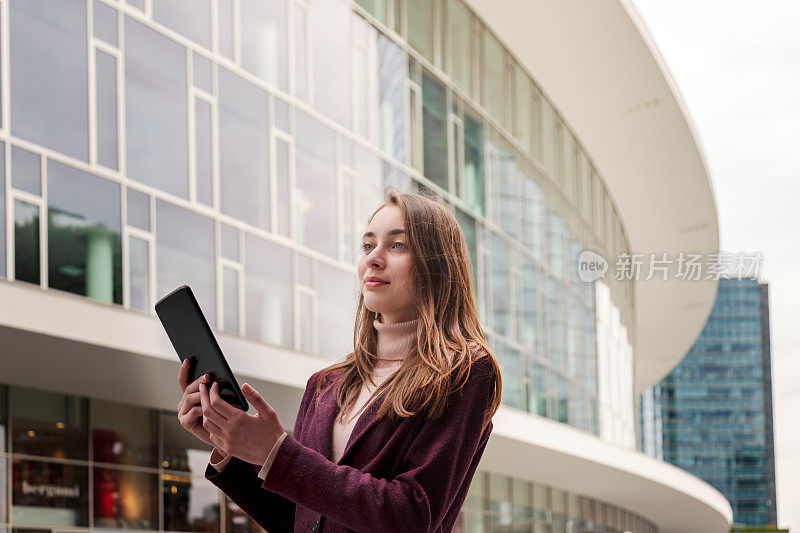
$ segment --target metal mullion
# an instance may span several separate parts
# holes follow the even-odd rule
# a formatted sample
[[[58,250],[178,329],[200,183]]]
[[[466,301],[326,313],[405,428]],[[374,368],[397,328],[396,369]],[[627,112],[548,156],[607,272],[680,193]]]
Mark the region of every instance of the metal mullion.
[[[113,56],[119,60],[120,55],[120,51],[117,47],[106,42],[96,37],[91,37],[91,46],[103,52]]]
[[[268,155],[269,159],[268,180],[268,184],[270,193],[269,202],[269,209],[270,219],[269,224],[270,232],[277,233],[278,222],[277,213],[278,208],[277,195],[277,163],[276,159],[277,149],[276,129],[272,124],[268,124]],[[267,101],[268,111],[267,109],[268,119],[268,123],[270,116],[274,123],[275,111],[275,99],[273,95],[269,95]]]
[[[97,114],[96,107],[97,101],[95,51],[93,33],[93,4],[92,0],[86,0],[87,45],[88,89],[89,137],[89,161],[90,165],[97,165],[97,129],[96,120]]]
[[[216,325],[220,331],[224,328],[224,314],[222,310],[223,302],[223,295],[222,293],[224,286],[222,282],[223,274],[223,259],[221,251],[221,222],[215,220],[214,227],[214,247],[215,267],[215,276],[214,285]]]
[[[149,278],[150,276],[149,288],[150,296],[148,309],[152,315],[155,312],[152,304],[156,301],[157,293],[156,286],[157,282],[156,277],[156,258],[157,248],[156,244],[157,240],[156,211],[156,198],[152,194],[149,198],[150,206],[150,212],[151,246],[149,252]]]
[[[197,193],[196,130],[196,113],[194,93],[193,68],[193,52],[188,46],[185,51],[186,61],[186,77],[188,90],[187,95],[188,118],[187,123],[188,134],[189,194],[189,200],[192,204],[197,203]]]
[[[343,238],[344,218],[343,213],[344,209],[343,192],[343,182],[344,180],[342,158],[342,136],[337,134],[334,138],[335,144],[335,159],[336,163],[335,176],[335,200],[336,228],[337,258],[344,263],[344,251]]]
[[[122,302],[123,308],[130,309],[130,256],[127,217],[127,187],[121,185],[120,189],[121,193],[121,213],[122,241],[121,245],[122,261]]]
[[[241,0],[232,0],[233,10],[232,16],[233,20],[233,61],[236,66],[240,66],[241,64]]]
[[[48,202],[47,157],[41,158],[41,197],[39,225],[40,243],[40,287],[47,288],[49,284],[48,259],[49,255],[48,250],[48,230],[47,226],[48,218],[47,214]]]
[[[210,5],[211,43],[211,50],[215,55],[220,53],[219,50],[219,0],[210,0]]]
[[[218,85],[218,66],[216,62],[212,62],[212,95],[214,99],[212,103],[211,129],[212,151],[212,202],[214,210],[219,211],[221,207],[220,188],[221,190],[220,176],[221,172],[220,163],[220,141],[219,118],[219,100],[217,96],[219,94]],[[212,0],[214,3],[218,0]]]
[[[296,349],[299,349],[300,343],[300,308],[299,303],[301,294],[309,296],[311,300],[311,306],[309,312],[309,321],[311,340],[311,347],[310,349],[311,353],[316,353],[315,336],[315,326],[316,318],[315,314],[316,310],[316,291],[312,288],[296,283],[296,307],[294,315],[296,322],[296,342],[297,340]],[[314,276],[312,266],[312,279]]]
[[[291,95],[296,97],[296,83],[295,52],[294,17],[294,2],[291,0],[283,0],[286,7],[286,26],[285,28],[287,40],[287,74],[288,80],[287,92]]]
[[[123,183],[127,181],[126,133],[125,92],[124,74],[125,52],[124,17],[122,11],[118,9],[117,15],[118,50],[119,55],[116,67],[117,71],[117,81],[116,85],[117,91],[117,130],[118,144],[117,142],[119,172],[123,179]]]
[[[5,225],[6,237],[5,243],[6,249],[6,257],[7,268],[6,273],[10,281],[15,279],[14,243],[14,221],[13,217],[14,213],[14,204],[11,185],[10,158],[10,143],[5,142],[3,147],[4,157],[5,192],[4,197],[7,203],[5,215],[6,217],[6,227]],[[6,13],[7,2],[2,2],[3,12]],[[8,84],[7,83],[3,85],[4,91]],[[7,50],[4,46],[3,53]],[[4,21],[7,20],[4,16]]]
[[[11,113],[10,96],[10,65],[10,34],[9,11],[9,0],[0,1],[0,11],[2,16],[0,18],[0,32],[2,39],[0,62],[0,69],[4,83],[2,83],[2,96],[1,94],[3,114],[2,123],[2,130],[8,135],[10,135],[10,117]]]
[[[350,206],[347,210],[348,220],[351,229],[350,244],[351,249],[357,254],[358,249],[359,237],[356,230],[357,213],[358,175],[355,170],[348,168],[343,168],[343,186],[346,180],[349,184],[350,192],[350,198],[344,198],[344,185],[342,188],[343,207]],[[344,259],[345,263],[350,264],[355,258],[351,256]]]

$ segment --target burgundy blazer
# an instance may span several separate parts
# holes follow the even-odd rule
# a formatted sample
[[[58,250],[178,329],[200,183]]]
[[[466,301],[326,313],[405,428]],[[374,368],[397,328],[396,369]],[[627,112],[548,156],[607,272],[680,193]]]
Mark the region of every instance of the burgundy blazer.
[[[248,463],[234,457],[221,473],[208,464],[205,476],[269,533],[296,531],[355,532],[450,532],[459,514],[468,489],[493,427],[493,422],[480,432],[494,385],[494,368],[487,355],[475,361],[465,384],[450,396],[447,409],[438,420],[427,420],[420,414],[392,422],[388,417],[375,418],[386,391],[368,406],[357,421],[339,463],[332,462],[332,436],[334,419],[338,411],[334,387],[326,387],[345,371],[337,370],[328,375],[319,396],[315,399],[316,383],[321,371],[314,373],[308,381],[292,434],[285,437],[263,482],[257,475],[262,466]]]

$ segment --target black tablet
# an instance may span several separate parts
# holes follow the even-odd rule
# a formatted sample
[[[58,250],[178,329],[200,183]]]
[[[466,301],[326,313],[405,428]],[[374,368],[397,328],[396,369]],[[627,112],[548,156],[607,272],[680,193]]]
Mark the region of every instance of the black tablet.
[[[183,285],[162,298],[155,304],[155,310],[181,362],[190,357],[189,384],[206,373],[210,375],[212,382],[216,381],[219,385],[220,396],[233,406],[247,412],[249,407],[223,354],[212,331],[205,318],[200,307],[189,286]]]

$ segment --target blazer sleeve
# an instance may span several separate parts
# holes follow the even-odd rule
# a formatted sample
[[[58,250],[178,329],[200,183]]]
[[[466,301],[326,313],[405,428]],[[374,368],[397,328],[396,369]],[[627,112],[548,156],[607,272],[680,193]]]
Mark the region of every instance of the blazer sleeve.
[[[471,482],[470,464],[479,460],[492,429],[491,423],[482,433],[481,428],[494,384],[493,366],[477,363],[463,387],[452,393],[446,412],[436,420],[426,420],[410,446],[402,465],[404,471],[391,480],[377,478],[353,467],[334,463],[318,452],[303,445],[290,434],[284,440],[261,487],[288,498],[323,515],[349,529],[359,532],[384,532],[433,531],[442,523],[462,484]]]
[[[295,502],[271,491],[262,489],[262,479],[257,475],[264,466],[248,463],[230,455],[230,460],[222,471],[217,471],[211,464],[207,465],[205,476],[211,483],[215,485],[233,501],[262,528],[272,533],[293,531],[296,508]],[[309,404],[314,394],[314,387],[318,373],[309,378],[294,426],[294,434],[299,435],[302,428],[302,422]]]

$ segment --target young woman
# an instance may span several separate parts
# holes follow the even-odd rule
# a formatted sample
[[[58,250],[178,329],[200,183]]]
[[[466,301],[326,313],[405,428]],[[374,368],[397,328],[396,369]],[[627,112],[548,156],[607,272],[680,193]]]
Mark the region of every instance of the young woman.
[[[310,376],[291,436],[285,432],[272,407],[246,383],[242,392],[259,413],[250,416],[221,400],[216,383],[208,388],[206,375],[189,385],[187,365],[180,369],[179,382],[183,391],[178,417],[183,427],[214,448],[205,476],[267,531],[451,532],[493,427],[491,420],[499,405],[502,385],[499,367],[480,326],[473,299],[473,287],[467,243],[456,220],[444,203],[419,195],[388,190],[383,204],[370,218],[357,271],[360,285],[353,351],[343,360]]]

